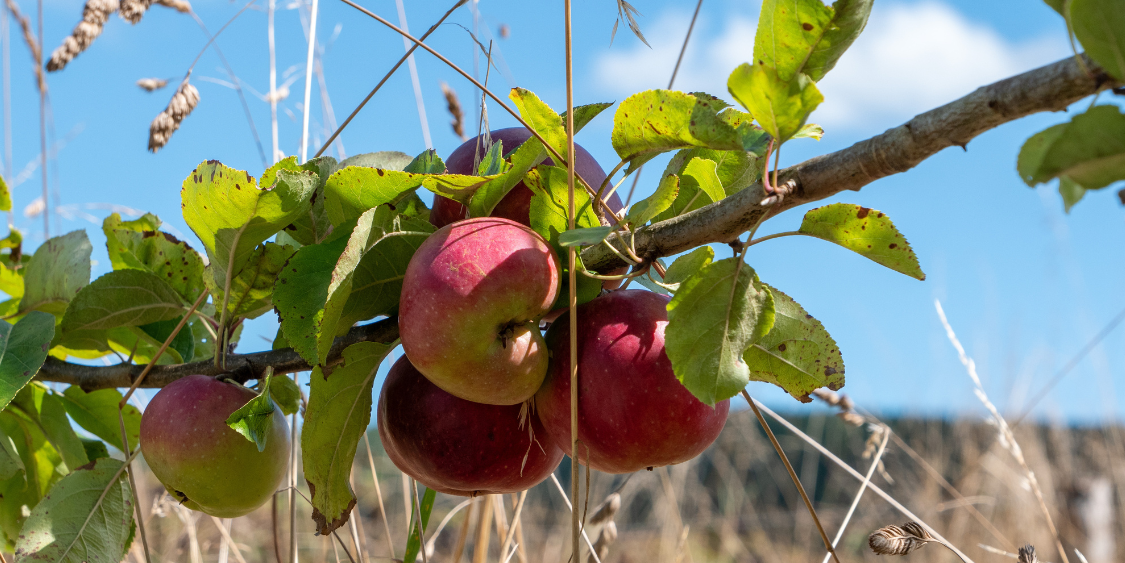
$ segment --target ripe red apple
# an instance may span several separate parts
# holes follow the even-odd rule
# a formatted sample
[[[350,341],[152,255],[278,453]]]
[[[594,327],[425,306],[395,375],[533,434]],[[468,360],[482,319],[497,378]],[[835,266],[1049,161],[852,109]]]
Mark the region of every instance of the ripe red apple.
[[[684,462],[703,452],[718,436],[727,418],[730,400],[724,400],[711,407],[698,400],[676,379],[663,345],[669,297],[642,290],[622,290],[605,295],[578,307],[578,416],[579,460],[595,469],[610,473],[625,473],[647,468]],[[547,378],[535,398],[537,413],[548,435],[568,455],[571,446],[569,315],[563,315],[547,332],[547,342],[551,352],[551,363]]]
[[[505,218],[530,226],[530,204],[533,192],[521,181],[496,206],[491,216]],[[472,175],[476,173],[474,165],[474,148],[482,158],[486,153],[483,139],[478,137],[465,142],[452,153],[446,161],[448,173]],[[435,195],[430,221],[436,226],[441,227],[467,217],[468,209],[463,205],[451,199]],[[576,173],[586,180],[596,191],[607,176],[592,155],[576,143],[575,147],[576,159],[575,165]],[[532,136],[524,126],[491,131],[492,143],[503,142],[502,149],[506,155]],[[607,206],[616,213],[624,207],[615,191],[606,201]],[[550,157],[543,162],[548,165],[556,164]]]
[[[290,445],[289,430],[283,414],[275,405],[265,449],[260,453],[256,445],[226,425],[226,420],[231,414],[257,395],[243,386],[202,375],[191,375],[177,380],[160,390],[149,403],[142,416],[140,434],[142,453],[151,470],[172,496],[189,508],[222,518],[231,518],[248,514],[269,500],[279,486],[286,471]]]
[[[533,414],[521,412],[523,405],[486,405],[460,399],[438,388],[412,366],[406,357],[402,357],[390,369],[381,391],[377,409],[377,424],[384,449],[397,467],[429,488],[445,493],[464,496],[518,492],[529,488],[547,478],[559,464],[563,454],[544,434],[541,424]]]
[[[530,228],[506,219],[486,217],[452,223],[438,230],[419,247],[406,269],[400,301],[399,328],[403,349],[416,368],[443,390],[466,400],[495,405],[518,404],[530,398],[539,387],[547,370],[548,356],[538,322],[556,300],[560,285],[560,266],[553,248]]]

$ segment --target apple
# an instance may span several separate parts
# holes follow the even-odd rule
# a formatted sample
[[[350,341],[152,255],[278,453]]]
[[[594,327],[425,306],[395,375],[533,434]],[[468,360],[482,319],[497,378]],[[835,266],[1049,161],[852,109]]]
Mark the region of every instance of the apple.
[[[492,216],[505,218],[530,226],[530,203],[534,193],[521,181],[502,199],[492,212]],[[486,152],[482,136],[467,141],[454,150],[446,161],[448,173],[471,175],[477,174],[474,164],[474,149],[483,158]],[[435,195],[429,219],[437,228],[468,217],[468,208],[451,199]],[[592,155],[576,143],[575,147],[576,159],[575,165],[576,173],[584,178],[596,191],[607,176]],[[524,126],[490,131],[492,143],[503,142],[502,150],[508,154],[532,136]],[[606,205],[616,213],[624,207],[615,191],[606,201]],[[548,157],[543,164],[554,165],[554,161]]]
[[[578,459],[592,468],[609,473],[624,473],[687,461],[701,453],[717,438],[725,423],[729,409],[729,399],[710,407],[698,400],[676,378],[664,349],[668,296],[642,290],[622,290],[605,295],[578,307]],[[564,315],[549,328],[546,338],[551,354],[550,369],[542,387],[535,396],[536,411],[549,437],[567,454],[571,454],[570,381],[570,315]]]
[[[401,357],[390,369],[380,393],[377,409],[377,425],[385,451],[398,468],[429,488],[448,494],[470,496],[523,491],[546,479],[560,463],[563,453],[546,438],[538,419],[519,405],[486,405],[461,399],[442,390],[421,374],[405,357]]]
[[[537,321],[552,308],[559,292],[561,267],[555,252],[544,239],[528,227],[504,218],[483,217],[461,221],[442,227],[421,244],[409,263],[403,281],[399,313],[399,330],[403,349],[415,367],[441,389],[465,400],[496,405],[513,405],[529,399],[538,389],[547,371],[548,355]]]
[[[290,446],[289,428],[282,412],[275,406],[264,451],[259,452],[255,444],[227,426],[226,421],[231,414],[256,396],[255,392],[240,385],[203,375],[191,375],[177,380],[161,389],[150,401],[142,416],[140,431],[140,443],[145,460],[153,473],[173,497],[189,508],[220,518],[231,518],[248,514],[269,500],[280,484],[286,472]]]

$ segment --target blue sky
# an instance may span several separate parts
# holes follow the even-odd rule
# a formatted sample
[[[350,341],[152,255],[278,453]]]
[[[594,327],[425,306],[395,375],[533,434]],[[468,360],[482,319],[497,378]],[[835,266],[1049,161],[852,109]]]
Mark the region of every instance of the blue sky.
[[[1112,189],[1091,194],[1066,216],[1053,186],[1030,190],[1015,175],[1014,161],[1024,138],[1067,117],[1061,113],[1030,117],[982,135],[964,150],[948,149],[909,172],[833,198],[886,211],[910,240],[929,279],[920,283],[821,241],[785,238],[752,248],[748,258],[763,279],[787,292],[824,323],[841,345],[847,367],[846,391],[862,406],[881,413],[949,414],[982,412],[969,381],[935,314],[933,302],[939,298],[969,354],[975,358],[989,395],[1002,408],[1016,413],[1096,332],[1125,307],[1120,280],[1125,279],[1125,217]],[[194,239],[179,214],[179,185],[198,162],[213,158],[257,176],[264,167],[229,76],[212,50],[205,53],[191,74],[203,100],[166,147],[155,155],[145,151],[149,123],[167,103],[173,87],[147,94],[133,84],[145,76],[179,81],[207,39],[191,17],[156,5],[135,27],[114,16],[92,47],[61,72],[49,74],[54,141],[61,146],[49,169],[52,235],[85,228],[95,243],[96,275],[109,268],[99,221],[112,209],[157,212],[173,233]],[[1067,56],[1063,21],[1042,3],[1023,0],[879,0],[865,34],[820,85],[828,101],[811,118],[826,128],[824,141],[801,140],[786,146],[783,164],[840,149],[991,82]],[[611,0],[575,1],[575,94],[578,102],[617,101],[638,90],[666,85],[694,3],[636,0],[640,24],[652,48],[645,47],[622,25],[609,44],[617,9]],[[317,37],[324,44],[323,83],[314,77],[310,155],[326,136],[327,108],[341,121],[404,51],[401,38],[339,1],[321,0]],[[561,2],[479,1],[481,40],[494,39],[498,67],[489,84],[502,92],[515,85],[533,90],[556,109],[564,108]],[[728,72],[751,56],[757,1],[707,0],[675,88],[727,96],[724,86]],[[1074,369],[1035,411],[1040,417],[1085,422],[1121,417],[1125,330],[1121,327]],[[43,240],[42,217],[28,218],[21,212],[41,194],[39,170],[23,171],[39,155],[38,108],[28,53],[13,23],[11,101],[13,220],[33,247]],[[409,74],[404,66],[341,136],[346,155],[390,149],[414,154],[426,149]],[[270,113],[258,94],[269,91],[265,0],[257,0],[217,40],[245,88],[255,127],[269,155]],[[306,42],[299,3],[278,2],[277,31],[278,81],[291,91],[279,108],[280,148],[286,155],[298,153]],[[416,63],[433,146],[444,156],[459,144],[449,127],[439,83],[454,87],[471,116],[476,95],[469,82],[421,51]],[[433,35],[428,43],[473,73],[472,16],[464,9]],[[59,44],[81,17],[82,1],[45,0],[46,53]],[[609,142],[609,111],[585,129],[578,140],[609,169],[617,161]],[[421,35],[453,2],[406,2],[411,31]],[[194,8],[213,33],[245,3],[202,0]],[[242,350],[261,349],[277,325],[267,314],[244,337]],[[757,383],[750,392],[778,408],[802,408],[778,391]],[[794,210],[765,224],[763,234],[795,228],[803,210]],[[363,1],[364,6],[397,22],[394,1]],[[492,127],[512,126],[514,121],[490,103]],[[642,178],[639,197],[651,190],[652,169]],[[498,37],[501,23],[511,29],[508,39]],[[24,0],[22,10],[34,14],[34,5]]]

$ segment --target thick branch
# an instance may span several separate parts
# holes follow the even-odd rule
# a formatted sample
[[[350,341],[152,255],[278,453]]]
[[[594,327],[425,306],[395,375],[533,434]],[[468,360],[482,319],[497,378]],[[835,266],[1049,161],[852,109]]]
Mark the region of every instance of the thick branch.
[[[778,211],[825,198],[845,190],[857,190],[878,179],[909,170],[927,158],[950,146],[964,147],[978,134],[1036,112],[1065,110],[1069,105],[1102,89],[1122,86],[1087,59],[1086,63],[1095,75],[1086,75],[1072,57],[987,86],[949,104],[917,116],[905,124],[837,152],[818,157],[781,171],[781,182],[793,180],[797,189],[785,198]],[[640,230],[636,237],[636,254],[649,259],[678,253],[704,244],[730,242],[752,227],[766,209],[759,204],[767,195],[759,183],[716,203]],[[49,358],[37,375],[37,379],[78,385],[87,390],[130,386],[143,369],[143,365],[81,366]],[[278,373],[292,373],[312,368],[291,349],[228,356],[226,371],[240,382],[260,377],[268,365]],[[388,319],[353,328],[347,335],[337,338],[327,358],[329,368],[341,363],[343,349],[351,344],[364,341],[390,343],[398,339],[397,319]],[[161,387],[187,374],[221,374],[209,361],[154,367],[143,383],[143,387]],[[602,246],[594,246],[581,253],[587,269],[606,272],[624,265],[616,255]],[[610,240],[623,250],[622,241],[614,236]]]
[[[148,388],[162,387],[181,377],[193,374],[216,375],[227,372],[233,379],[243,382],[263,376],[267,366],[272,366],[276,374],[304,371],[312,369],[310,365],[290,348],[246,354],[228,354],[226,370],[217,368],[212,359],[185,364],[154,366],[140,386]],[[78,385],[87,391],[108,388],[121,388],[130,387],[145,365],[123,364],[108,366],[89,366],[73,364],[49,357],[36,376],[36,379]],[[335,367],[343,361],[342,351],[348,346],[360,342],[374,342],[391,343],[398,339],[397,318],[391,318],[352,328],[345,336],[336,338],[328,355],[328,367]]]
[[[780,172],[781,181],[794,180],[796,191],[785,198],[778,211],[826,198],[845,190],[857,190],[881,178],[906,171],[943,149],[953,146],[965,147],[969,141],[985,131],[1034,113],[1065,110],[1069,105],[1100,90],[1121,86],[1091,61],[1085,59],[1094,76],[1087,76],[1072,57],[980,88],[965,97],[917,116],[906,123],[840,151],[814,158]],[[641,230],[636,235],[636,252],[640,257],[649,259],[676,254],[704,244],[730,242],[751,228],[766,209],[759,204],[767,195],[760,184],[755,184],[721,201]],[[624,264],[613,252],[601,245],[589,248],[582,253],[584,263],[590,270],[607,271]],[[620,250],[624,248],[622,239],[613,236],[611,240]]]

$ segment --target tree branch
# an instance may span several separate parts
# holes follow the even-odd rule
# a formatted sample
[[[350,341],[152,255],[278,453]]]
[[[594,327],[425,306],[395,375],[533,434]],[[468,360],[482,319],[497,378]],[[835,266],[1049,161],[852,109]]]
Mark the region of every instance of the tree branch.
[[[983,87],[960,99],[917,116],[902,125],[840,151],[817,157],[781,171],[781,183],[792,180],[797,187],[782,200],[777,212],[832,196],[843,190],[858,190],[880,178],[907,171],[939,151],[952,146],[965,147],[969,141],[985,131],[1036,112],[1065,110],[1069,105],[1101,90],[1123,86],[1087,58],[1085,62],[1094,74],[1086,75],[1073,57]],[[720,201],[681,216],[638,230],[636,237],[636,253],[646,260],[676,254],[707,243],[729,243],[751,228],[767,209],[760,204],[767,195],[758,183]],[[48,358],[35,379],[78,385],[87,390],[130,386],[144,365],[83,366]],[[228,356],[226,371],[236,380],[245,381],[263,376],[266,366],[272,366],[276,373],[290,373],[312,369],[296,352],[286,349]],[[398,339],[397,319],[392,318],[353,328],[344,336],[336,339],[328,356],[327,367],[340,365],[344,348],[360,341],[391,343]],[[143,387],[162,387],[179,378],[192,374],[216,375],[221,372],[210,360],[188,364],[157,366],[147,375]],[[589,270],[607,272],[625,265],[617,255],[602,245],[587,248],[582,254],[584,263]],[[624,242],[615,236],[608,240],[624,252]]]
[[[194,374],[215,375],[226,372],[233,379],[242,382],[263,377],[267,366],[272,366],[275,374],[289,373],[311,370],[311,366],[291,348],[246,354],[231,354],[227,356],[227,370],[215,366],[212,359],[185,364],[155,366],[146,377],[141,386],[148,388],[163,387],[179,378]],[[34,379],[77,385],[89,392],[97,389],[130,387],[145,365],[123,364],[108,366],[90,366],[74,364],[49,357]],[[344,336],[336,338],[328,355],[327,367],[332,368],[343,362],[343,350],[352,344],[363,342],[392,343],[398,339],[397,318],[389,318],[365,325],[354,327]]]
[[[1089,59],[1084,60],[1094,75],[1086,75],[1073,57],[979,88],[965,97],[917,116],[904,124],[842,150],[814,158],[780,172],[780,183],[793,179],[797,188],[781,202],[777,212],[829,197],[845,190],[857,190],[881,178],[906,171],[951,145],[965,148],[969,141],[985,131],[1034,113],[1065,110],[1069,105],[1100,90],[1122,86]],[[636,237],[636,254],[647,260],[676,254],[704,244],[730,242],[752,227],[767,208],[759,205],[766,195],[760,182],[707,207],[638,230]],[[608,271],[626,264],[603,244],[586,249],[582,254],[583,262],[589,270]],[[608,241],[624,252],[624,240],[614,235]]]

